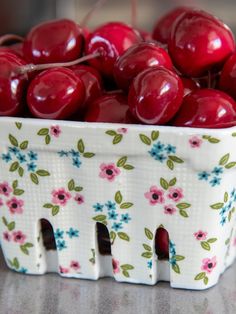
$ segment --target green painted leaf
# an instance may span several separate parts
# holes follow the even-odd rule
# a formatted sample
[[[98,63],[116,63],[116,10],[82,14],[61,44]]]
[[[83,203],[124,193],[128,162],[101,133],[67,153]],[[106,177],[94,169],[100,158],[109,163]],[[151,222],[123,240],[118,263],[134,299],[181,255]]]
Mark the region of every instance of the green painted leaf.
[[[21,167],[18,168],[18,173],[20,177],[23,177],[24,173],[24,169]]]
[[[91,152],[85,152],[83,155],[84,158],[91,158],[95,156],[95,154]]]
[[[188,213],[183,209],[180,209],[179,212],[182,217],[187,218],[189,217]]]
[[[113,243],[116,237],[116,233],[113,231],[111,231],[110,234],[110,239],[112,243]]]
[[[69,191],[73,191],[75,187],[75,183],[73,179],[71,179],[68,184],[68,187]]]
[[[20,189],[14,189],[13,194],[17,196],[21,196],[20,195],[24,194],[24,190]]]
[[[231,162],[225,165],[226,170],[227,169],[230,169],[236,166],[236,162]]]
[[[8,226],[8,223],[6,218],[4,217],[2,217],[2,221],[5,226]]]
[[[113,142],[111,142],[115,145],[121,142],[123,137],[123,135],[121,134],[116,134],[113,139]]]
[[[174,178],[173,179],[169,181],[169,186],[174,186],[176,184],[177,180],[178,179]]]
[[[23,150],[27,149],[28,147],[29,142],[27,141],[23,141],[20,145],[20,149]]]
[[[219,139],[212,137],[210,137],[208,141],[213,144],[219,143],[221,141]]]
[[[34,173],[30,173],[30,177],[32,182],[37,185],[39,184],[38,176]]]
[[[152,141],[154,141],[158,139],[159,137],[159,131],[152,131],[151,136]]]
[[[29,250],[27,249],[28,248],[23,245],[20,245],[20,248],[21,250],[24,254],[29,255]]]
[[[172,170],[174,169],[174,164],[169,158],[166,163],[169,169]]]
[[[184,161],[180,158],[176,156],[170,155],[168,156],[171,161],[178,163],[183,163]]]
[[[50,203],[47,203],[42,206],[45,208],[52,208],[54,206]]]
[[[143,229],[145,230],[145,234],[148,239],[151,240],[153,239],[153,233],[147,228]]]
[[[178,264],[172,264],[172,268],[175,273],[180,274],[180,269]]]
[[[31,243],[28,242],[24,244],[25,247],[30,248],[34,246],[32,243]]]
[[[151,252],[145,252],[143,253],[142,253],[141,257],[142,255],[142,257],[150,259],[152,257],[153,253]]]
[[[83,187],[77,186],[73,189],[77,192],[79,192],[83,190]]]
[[[127,209],[133,206],[133,203],[129,202],[124,202],[126,203],[122,203],[120,206],[121,209]]]
[[[45,143],[46,145],[50,144],[51,140],[51,139],[50,135],[46,135],[45,138]]]
[[[43,128],[39,130],[37,134],[37,135],[41,136],[45,136],[48,135],[49,131],[49,129],[47,128]]]
[[[207,285],[209,280],[207,276],[205,276],[204,280],[203,280],[205,285]]]
[[[225,241],[225,245],[228,245],[230,242],[230,238],[229,238]]]
[[[130,277],[129,273],[127,272],[129,271],[123,270],[122,273],[124,276],[128,278],[129,277]]]
[[[235,137],[236,137],[236,132],[232,133],[232,136]]]
[[[60,207],[58,205],[54,205],[52,208],[52,215],[54,216],[58,214],[60,210]]]
[[[152,251],[152,248],[148,245],[144,243],[143,246],[146,251]]]
[[[230,154],[229,153],[225,155],[220,159],[219,164],[220,165],[222,166],[227,164],[228,160],[229,160]]]
[[[20,122],[16,122],[15,124],[18,129],[20,130],[22,126],[22,123]]]
[[[42,169],[38,170],[36,172],[37,175],[42,176],[48,176],[51,174],[47,171]]]
[[[200,272],[202,273],[197,274],[194,279],[195,280],[201,280],[205,278],[206,274],[205,272]]]
[[[16,147],[18,147],[18,141],[17,140],[13,135],[9,134],[9,140],[12,145]]]
[[[163,178],[160,178],[160,184],[164,190],[168,190],[169,186],[168,182]]]
[[[117,162],[117,166],[119,167],[123,167],[126,163],[127,159],[127,156],[125,156],[121,157]]]
[[[122,200],[122,195],[120,191],[117,191],[115,195],[115,200],[117,204],[121,204]]]
[[[15,161],[17,162],[13,162],[10,167],[9,171],[12,172],[16,171],[17,170],[19,166],[19,162]]]
[[[200,243],[202,248],[208,251],[210,251],[211,248],[208,242],[204,241],[203,241]]]
[[[105,132],[107,135],[114,136],[118,133],[117,132],[113,130],[109,130]]]
[[[213,243],[217,241],[217,238],[211,238],[206,241],[209,243]]]
[[[98,215],[94,217],[93,216],[93,220],[100,222],[104,221],[106,219],[106,215]]]
[[[180,255],[175,255],[173,258],[177,261],[181,261],[185,259],[185,257]]]
[[[212,137],[208,135],[203,135],[202,138],[208,140]]]
[[[151,145],[151,139],[147,136],[144,134],[140,134],[139,136],[142,142],[147,145]]]
[[[230,211],[228,215],[228,220],[230,223],[232,216],[232,212]]]
[[[18,186],[18,180],[14,180],[12,184],[13,189],[17,188]]]
[[[224,194],[224,202],[226,203],[228,200],[228,193],[226,191]]]
[[[221,209],[224,205],[224,203],[216,203],[210,206],[213,210],[214,209],[218,210]]]
[[[130,165],[131,164],[127,164],[122,167],[126,170],[130,170],[134,169],[134,166]]]
[[[126,241],[130,241],[130,237],[125,233],[123,232],[118,232],[117,234],[119,238]]]
[[[82,139],[81,138],[78,142],[77,146],[78,150],[81,154],[83,154],[85,149],[84,143]]]
[[[179,209],[186,209],[192,206],[190,205],[192,204],[186,203],[182,202],[184,203],[179,203],[175,206]]]
[[[13,260],[13,264],[16,269],[19,269],[20,265],[18,259],[15,257]]]
[[[129,264],[124,264],[120,266],[122,270],[133,270],[134,268],[135,267]]]

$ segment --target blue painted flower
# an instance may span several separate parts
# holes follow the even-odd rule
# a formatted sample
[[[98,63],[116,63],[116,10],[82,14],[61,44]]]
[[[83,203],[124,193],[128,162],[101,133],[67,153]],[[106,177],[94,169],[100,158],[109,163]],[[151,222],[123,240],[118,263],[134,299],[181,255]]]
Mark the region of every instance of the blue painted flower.
[[[64,231],[59,229],[56,229],[55,233],[54,231],[54,236],[56,240],[61,239],[63,239]]]
[[[103,205],[99,203],[95,204],[93,207],[95,210],[95,212],[102,212],[103,210],[104,205]]]
[[[22,267],[19,269],[19,271],[20,273],[25,274],[26,274],[28,270],[26,268]]]
[[[12,153],[16,155],[16,154],[20,152],[20,150],[18,148],[14,147],[9,147],[8,149],[10,153]]]
[[[161,163],[165,161],[167,158],[168,157],[166,157],[162,154],[158,154],[157,156],[156,154],[155,160],[157,160],[161,162]]]
[[[227,209],[225,205],[221,210],[219,214],[222,216],[224,216],[227,211]]]
[[[223,167],[215,167],[212,172],[212,174],[216,175],[217,176],[218,176],[223,173]]]
[[[176,252],[175,245],[171,240],[169,243],[169,248],[171,256],[172,255],[176,255]]]
[[[69,154],[73,155],[71,156],[77,158],[77,157],[81,157],[80,156],[79,152],[74,150],[75,149],[71,149],[69,152]]]
[[[39,159],[38,158],[38,154],[32,151],[31,150],[28,154],[28,158],[29,157],[31,161]]]
[[[117,232],[118,231],[123,228],[121,223],[113,223],[112,228],[113,229]]]
[[[72,228],[71,228],[66,232],[71,239],[74,237],[79,237],[79,230],[76,230]]]
[[[176,259],[175,258],[171,258],[169,261],[171,265],[176,265]]]
[[[226,206],[227,211],[229,211],[231,208],[233,204],[232,200],[231,202],[230,200]]]
[[[114,220],[116,220],[118,215],[114,210],[110,211],[109,210],[108,215],[109,219]]]
[[[116,203],[111,203],[113,202],[109,201],[104,205],[106,206],[108,210],[116,210]]]
[[[208,172],[204,171],[198,174],[199,180],[203,180],[207,181],[210,175]]]
[[[121,217],[121,222],[128,223],[131,219],[131,218],[127,212],[126,214],[122,214]]]
[[[148,268],[151,269],[152,269],[152,260],[149,260],[147,263]]]
[[[56,243],[57,247],[58,250],[59,248],[59,252],[60,251],[67,248],[66,244],[64,240],[62,241],[58,240]]]
[[[37,166],[34,162],[30,162],[32,163],[27,164],[27,167],[28,171],[33,172],[36,170]]]
[[[168,144],[165,148],[165,150],[167,153],[168,154],[173,154],[171,153],[175,154],[176,152],[176,147],[172,145]]]
[[[79,159],[78,157],[72,159],[73,161],[73,166],[77,166],[75,167],[80,168],[80,166],[82,163]]]
[[[148,152],[151,156],[151,157],[155,158],[158,154],[158,152],[156,152],[156,150],[152,148],[150,152],[149,150]]]
[[[212,187],[217,186],[215,185],[220,185],[221,180],[222,179],[218,177],[214,177],[209,183],[210,183]]]
[[[58,153],[60,157],[67,157],[68,156],[68,152],[61,150],[63,151],[59,151]]]
[[[233,201],[236,202],[236,192],[233,198]]]
[[[153,145],[153,148],[158,152],[162,152],[164,150],[164,146],[166,145],[163,144],[159,141]]]
[[[12,158],[10,154],[11,153],[6,153],[8,154],[2,154],[2,160],[8,163],[8,162],[12,160]]]
[[[236,190],[235,189],[235,188],[231,191],[230,196],[232,198],[234,198]]]
[[[220,222],[220,223],[223,227],[226,222],[226,217],[222,217],[221,221]]]
[[[16,155],[16,158],[20,161],[18,162],[22,163],[26,162],[26,156],[20,153]]]

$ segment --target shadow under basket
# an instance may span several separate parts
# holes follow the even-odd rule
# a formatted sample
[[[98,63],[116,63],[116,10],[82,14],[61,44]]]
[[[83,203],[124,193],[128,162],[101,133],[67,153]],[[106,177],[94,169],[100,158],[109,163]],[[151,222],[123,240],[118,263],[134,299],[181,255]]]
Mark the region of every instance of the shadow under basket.
[[[8,267],[18,272],[30,274],[44,274],[48,272],[58,272],[61,276],[94,280],[106,276],[112,276],[117,281],[153,285],[161,280],[170,281],[170,287],[201,290],[214,286],[219,280],[221,274],[234,262],[236,254],[236,128],[215,130],[182,128],[157,126],[104,124],[1,117],[0,122],[0,239],[3,252]],[[161,229],[167,231],[169,242],[169,252],[163,256],[156,246],[156,242],[163,244]]]

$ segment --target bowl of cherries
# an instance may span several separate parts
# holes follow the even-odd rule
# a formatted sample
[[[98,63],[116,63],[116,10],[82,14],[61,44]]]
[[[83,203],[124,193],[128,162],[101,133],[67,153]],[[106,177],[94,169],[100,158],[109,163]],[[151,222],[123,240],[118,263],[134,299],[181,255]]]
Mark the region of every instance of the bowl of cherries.
[[[20,272],[38,274],[54,271],[65,277],[96,279],[105,276],[112,276],[118,281],[153,284],[161,280],[170,281],[172,287],[192,289],[204,289],[215,285],[226,268],[232,264],[236,255],[236,226],[235,221],[236,189],[235,185],[236,153],[234,148],[236,144],[236,49],[234,36],[229,27],[216,17],[202,10],[189,7],[177,7],[158,20],[151,34],[122,22],[108,22],[92,30],[69,19],[47,21],[33,27],[24,38],[11,34],[0,37],[0,208],[2,220],[0,224],[0,237],[5,259],[10,268]]]

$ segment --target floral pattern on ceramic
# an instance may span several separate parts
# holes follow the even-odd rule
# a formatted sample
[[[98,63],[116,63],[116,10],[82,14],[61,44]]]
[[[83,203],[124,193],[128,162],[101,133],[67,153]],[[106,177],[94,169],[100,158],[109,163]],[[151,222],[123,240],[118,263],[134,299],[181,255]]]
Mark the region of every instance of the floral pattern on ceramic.
[[[128,129],[126,128],[119,128],[116,130],[107,130],[105,133],[113,138],[112,143],[114,145],[118,144],[119,143],[123,140],[124,135],[128,132]]]
[[[44,128],[40,129],[37,133],[37,135],[44,137],[45,144],[47,145],[51,143],[51,139],[53,138],[58,139],[61,133],[61,129],[60,126],[56,125],[53,125],[49,127],[51,128]]]

